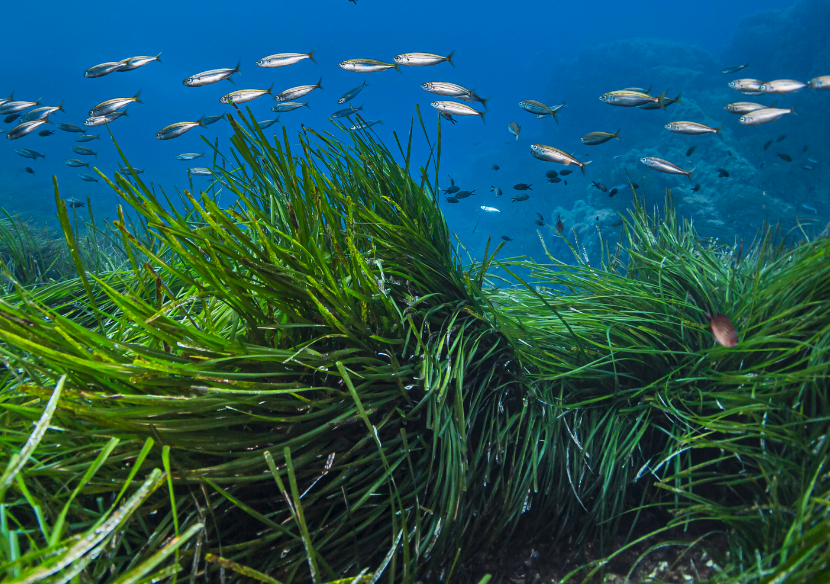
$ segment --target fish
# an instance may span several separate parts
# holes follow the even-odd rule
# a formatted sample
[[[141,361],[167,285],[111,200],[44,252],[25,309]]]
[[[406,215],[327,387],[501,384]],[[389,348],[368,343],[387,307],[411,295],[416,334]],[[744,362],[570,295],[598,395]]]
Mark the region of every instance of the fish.
[[[756,79],[737,79],[728,83],[728,87],[744,93],[763,94],[764,92],[760,91],[760,86],[764,84],[764,81]]]
[[[351,100],[355,97],[361,92],[364,87],[369,87],[365,80],[361,85],[356,87],[349,90],[340,97],[337,102],[338,104],[342,104],[346,103]]]
[[[782,79],[767,82],[759,86],[759,91],[769,94],[784,94],[795,93],[808,86],[807,84],[797,80]]]
[[[307,54],[299,53],[286,53],[276,54],[264,57],[256,61],[257,66],[265,68],[271,68],[282,67],[294,64],[306,59],[318,64],[314,56],[316,49]]]
[[[813,89],[826,90],[830,90],[830,75],[828,76],[822,76],[816,77],[812,79],[807,83],[808,87]]]
[[[719,178],[726,178],[730,177],[730,173],[726,170],[721,168],[718,168],[719,176]]]
[[[378,72],[390,69],[394,69],[400,73],[400,69],[397,63],[392,63],[392,64],[377,60],[371,59],[352,59],[340,62],[338,66],[342,69],[353,72],[364,73]]]
[[[574,156],[554,147],[541,144],[533,144],[531,147],[531,154],[536,158],[544,161],[555,162],[566,165],[575,165],[579,166],[584,177],[585,174],[585,166],[591,163],[591,161],[581,162],[577,160]],[[560,175],[567,175],[563,170]]]
[[[454,196],[457,198],[462,199],[467,198],[475,194],[475,190],[470,190],[472,191],[460,191],[456,192]]]
[[[774,108],[778,101],[772,103],[772,105],[768,106],[751,102],[736,102],[725,106],[724,109],[730,113],[743,115],[749,113],[762,109]]]
[[[306,95],[316,89],[323,89],[321,84],[322,80],[321,76],[317,83],[313,85],[305,85],[293,87],[283,91],[275,96],[274,95],[274,100],[278,102],[288,102]]]
[[[33,150],[25,148],[21,148],[19,149],[15,149],[15,152],[19,155],[23,157],[32,159],[36,161],[39,156],[45,158],[45,155],[39,153]]]
[[[721,132],[722,125],[715,128],[703,124],[686,121],[677,121],[665,125],[664,128],[675,133],[687,135],[700,135],[710,133],[716,134],[719,138],[723,139]]]
[[[84,77],[89,78],[99,78],[118,70],[127,64],[123,62],[106,62],[101,64],[91,67],[84,72]]]
[[[352,131],[363,129],[367,129],[377,124],[382,124],[382,117],[381,119],[375,120],[362,121],[357,123],[348,128]]]
[[[115,71],[122,72],[134,70],[150,63],[154,61],[162,63],[160,59],[161,52],[155,56],[135,56],[121,61],[119,62],[123,65]]]
[[[206,115],[202,117],[203,122],[206,126],[214,123],[224,118],[226,114],[221,114],[223,115],[213,116],[208,116]]]
[[[764,144],[763,149],[764,150],[766,150],[773,144],[774,140],[770,139],[769,141]]]
[[[204,152],[200,154],[196,153],[183,153],[176,156],[176,160],[188,161],[193,160],[197,158],[206,156]]]
[[[664,104],[666,108],[674,104],[682,104],[681,98],[682,96],[682,91],[674,98],[664,98]],[[655,102],[650,102],[637,106],[639,109],[648,110],[654,110],[661,109],[659,103]]]
[[[698,183],[699,184],[695,184],[695,186],[691,188],[692,193],[693,192],[697,192],[701,189],[701,185]]]
[[[619,128],[615,133],[602,132],[600,131],[587,134],[581,138],[581,143],[588,145],[597,145],[602,144],[612,139],[616,139],[619,140],[618,134],[620,130]]]
[[[124,112],[116,112],[102,116],[89,117],[85,120],[84,125],[92,127],[108,124],[123,116],[129,117],[126,109]],[[62,127],[59,123],[57,127]],[[82,132],[85,130],[78,129]],[[76,129],[71,131],[77,131]]]
[[[508,125],[508,129],[510,133],[514,135],[517,141],[518,141],[521,128],[516,122],[510,122]]]
[[[307,107],[310,109],[308,102],[285,102],[274,105],[270,108],[272,112],[279,113],[292,111],[300,108],[301,107]]]
[[[14,100],[14,91],[12,91],[10,95],[7,99],[4,99],[0,98],[0,106],[1,106],[6,103]]]
[[[52,135],[56,132],[55,131],[46,129],[39,131],[38,135],[42,137],[47,137]]]
[[[457,119],[456,121],[452,116],[452,115],[445,111],[440,111],[438,112],[440,117],[447,120],[453,124],[453,125],[457,123]]]
[[[519,183],[512,187],[516,190],[522,191],[527,190],[532,190],[531,188],[532,184]]]
[[[529,195],[525,194],[520,194],[510,200],[513,202],[518,202],[525,201],[529,199]]]
[[[562,176],[567,176],[572,173],[572,171],[568,169],[564,169],[566,170],[559,171],[559,175]],[[589,164],[587,163],[586,163],[584,164]]]
[[[24,101],[8,101],[1,105],[0,106],[0,115],[14,114],[40,104],[40,100],[39,98],[36,102]]]
[[[792,162],[792,160],[793,160],[791,156],[785,153],[776,153],[776,156],[787,162]]]
[[[768,123],[776,120],[789,113],[797,114],[794,107],[789,108],[768,108],[755,111],[745,115],[738,119],[740,123],[746,125],[758,125]]]
[[[804,145],[803,149],[802,150],[803,152],[807,152],[809,148],[809,145]]]
[[[37,120],[44,120],[57,111],[66,112],[63,108],[63,102],[58,106],[44,106],[31,110],[21,117],[20,123]]]
[[[459,202],[457,198],[452,196],[448,196],[444,199],[449,203],[457,203]]]
[[[776,143],[779,143],[783,141],[788,136],[785,134],[783,134],[776,138]]]
[[[676,165],[665,160],[654,157],[642,157],[639,162],[653,169],[663,173],[688,176],[687,177],[691,183],[692,180],[692,174],[694,169],[687,171]]]
[[[696,145],[692,145],[686,152],[686,157],[691,156],[691,155],[695,150],[696,149]]]
[[[819,162],[817,160],[810,158],[807,159],[807,161],[816,164]]]
[[[81,201],[74,198],[67,198],[65,201],[67,206],[71,208],[77,208],[84,207],[85,203]]]
[[[350,105],[349,108],[342,109],[335,112],[329,117],[336,119],[348,116],[354,114],[354,113],[363,109],[363,104],[356,108]]]
[[[613,227],[618,227],[623,225],[623,221],[621,220],[619,220],[614,222],[610,225]]]
[[[89,116],[92,117],[104,116],[115,112],[131,103],[143,103],[139,97],[141,92],[140,90],[132,97],[111,99],[101,103],[96,106],[89,111]]]
[[[609,191],[609,198],[610,198],[616,195],[620,190],[619,188],[615,187]]]
[[[556,224],[556,228],[559,233],[561,233],[564,229],[564,225],[562,221],[561,220],[561,215],[558,215]]]
[[[220,103],[235,105],[248,102],[267,94],[272,96],[273,83],[267,90],[249,89],[240,90],[229,93],[223,96],[219,99]]]
[[[77,159],[67,159],[65,162],[66,165],[72,167],[81,167],[85,166],[85,167],[89,168],[89,163],[86,163],[81,161]]]
[[[165,127],[156,134],[156,138],[160,140],[166,140],[175,138],[180,136],[192,129],[196,127],[205,127],[202,118],[198,122],[192,122],[188,121],[171,124]]]
[[[25,122],[18,125],[8,132],[6,138],[10,140],[18,139],[27,135],[35,130],[42,125],[49,122],[46,120],[32,120],[34,121]]]
[[[15,114],[11,114],[7,116],[4,120],[4,123],[11,123],[21,116],[21,114],[17,113]]]
[[[82,180],[89,182],[100,182],[95,177],[88,174],[82,173],[80,173],[79,176]]]
[[[444,191],[445,194],[452,194],[460,191],[460,187],[457,186],[453,184]]]
[[[545,173],[545,177],[549,178],[550,179],[555,178],[557,177],[559,173],[555,170],[550,169],[552,170],[547,170]]]
[[[499,211],[497,208],[486,206],[482,206],[480,207],[483,211],[488,212],[495,212],[500,213],[500,209]]]
[[[481,103],[486,109],[487,105],[486,105],[490,97],[484,98],[476,94],[475,90],[471,90],[470,95],[461,95],[457,97],[464,101],[473,101]]]
[[[491,170],[496,170],[496,171],[500,169],[499,165],[493,164],[491,168],[493,169]]]
[[[499,187],[495,186],[491,186],[491,192],[492,192],[497,196],[502,196],[503,192]]]
[[[665,110],[665,91],[656,97],[651,96],[645,93],[634,91],[622,90],[605,93],[599,97],[599,100],[610,105],[625,107],[634,107],[650,103],[654,103],[658,104],[660,108]]]
[[[216,83],[223,80],[227,80],[233,84],[236,84],[231,77],[234,73],[242,74],[240,72],[241,59],[234,68],[223,68],[206,71],[192,75],[183,80],[182,84],[188,87],[200,87]]]
[[[565,106],[565,101],[560,105],[552,108],[541,102],[536,100],[523,100],[519,102],[519,107],[530,113],[535,114],[537,118],[547,117],[549,115],[553,116],[554,119],[558,125],[557,113],[560,109]]]
[[[813,170],[814,168],[815,167],[805,164],[801,166],[802,169],[809,170]]]
[[[548,179],[548,182],[556,184],[556,183],[563,182],[561,181],[564,180],[557,176],[555,176]]]
[[[204,167],[194,167],[194,168],[187,169],[191,176],[212,176],[213,172],[209,169]]]
[[[597,181],[592,181],[592,185],[595,189],[596,188],[602,192],[608,192],[608,189],[604,184],[596,182]]]
[[[717,343],[727,348],[731,348],[738,345],[737,333],[732,323],[728,317],[719,313],[713,316],[710,311],[707,311],[706,316],[711,331]]]
[[[131,169],[125,168],[119,165],[119,170],[123,175],[131,174]],[[142,174],[144,173],[144,169],[137,169],[133,168],[132,171],[136,174]]]
[[[266,129],[273,125],[274,124],[279,122],[279,117],[278,115],[275,119],[271,120],[257,121],[258,126],[259,125],[260,129]]]
[[[393,57],[393,62],[398,65],[411,66],[415,67],[432,66],[445,62],[454,67],[453,58],[455,50],[445,57],[439,55],[428,53],[419,53],[419,52],[400,54]]]
[[[803,203],[802,202],[801,206],[808,210],[815,212],[817,212],[817,209],[814,207],[810,205]]]
[[[749,63],[745,63],[747,64],[728,67],[722,70],[723,75],[724,74],[732,74],[737,72],[749,66]]]
[[[71,150],[81,155],[93,155],[97,158],[97,153],[89,148],[80,146],[71,146]]]
[[[77,142],[86,142],[90,141],[94,139],[100,139],[100,135],[96,135],[86,134],[85,133],[81,135],[76,137],[75,140]]]
[[[504,235],[502,235],[501,238],[503,240],[506,242],[509,242],[514,240],[508,236]]]
[[[26,172],[30,174],[35,174],[35,171],[30,167],[25,167],[22,169],[20,169],[21,171]]]
[[[482,120],[482,122],[486,124],[485,118],[486,110],[481,112],[478,111],[468,105],[447,101],[435,101],[429,104],[440,112],[445,112],[450,115],[467,116],[479,116]]]

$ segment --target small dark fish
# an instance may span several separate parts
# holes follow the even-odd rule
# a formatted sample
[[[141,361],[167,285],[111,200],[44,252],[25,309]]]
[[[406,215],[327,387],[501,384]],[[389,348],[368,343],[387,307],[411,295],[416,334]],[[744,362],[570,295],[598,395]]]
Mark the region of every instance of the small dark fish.
[[[722,314],[717,314],[712,316],[711,312],[707,312],[706,318],[709,323],[710,329],[718,344],[728,348],[734,347],[738,345],[737,333],[731,320],[726,316]]]
[[[562,179],[558,177],[553,177],[548,180],[549,183],[558,183],[562,181]]]
[[[515,202],[519,202],[524,201],[529,199],[529,195],[525,194],[521,194],[511,199],[511,201]]]
[[[460,191],[456,192],[454,196],[459,199],[467,198],[468,197],[475,194],[474,190],[470,191]]]
[[[634,189],[638,189],[639,187],[638,183],[632,182],[631,185]]]
[[[456,124],[457,120],[453,118],[451,114],[445,111],[438,111],[439,115],[453,124]]]
[[[768,143],[767,141],[763,147],[763,150],[768,150],[768,149],[771,145],[773,142],[773,140],[769,140]]]
[[[719,176],[721,178],[730,177],[730,173],[726,170],[724,169],[718,168]]]
[[[687,150],[686,155],[687,157],[691,155],[694,152],[696,148],[697,147],[693,145]]]
[[[622,225],[623,224],[623,220],[619,220],[614,222],[610,225],[613,227],[618,227]]]
[[[613,188],[613,189],[609,191],[609,198],[614,196],[618,193],[618,189],[617,188]]]
[[[561,233],[564,229],[564,225],[562,221],[561,220],[561,216],[560,214],[557,218],[556,227],[557,231]]]
[[[599,221],[599,217],[597,214],[596,219],[596,221]]]
[[[39,132],[38,131],[38,135],[42,137],[45,137],[53,135],[56,131],[46,129]]]
[[[500,167],[499,166],[494,164],[493,166],[492,164],[492,169],[498,171]]]
[[[451,196],[449,196],[445,198],[448,203],[457,203],[459,202],[457,198]]]
[[[507,242],[513,241],[513,239],[508,236],[503,235],[502,237],[501,235],[501,239]]]
[[[18,113],[14,113],[16,114],[11,114],[6,116],[4,120],[5,123],[11,123],[17,119],[22,114]]]
[[[727,153],[731,158],[733,155],[733,154],[730,149],[729,151],[728,149]]]
[[[698,182],[692,189],[691,188],[692,192],[697,192],[700,190],[701,186]]]
[[[809,148],[809,145],[805,145],[803,148],[802,152],[807,152]]]
[[[64,131],[72,133],[71,132],[84,134],[85,130],[77,126],[72,124],[62,123],[56,123],[56,127]]]
[[[558,172],[555,170],[549,170],[545,172],[545,176],[548,178],[555,178],[558,176]]]
[[[604,184],[596,182],[597,181],[592,181],[593,185],[591,186],[593,186],[602,192],[608,192],[608,189]]]
[[[783,160],[788,162],[792,162],[793,158],[789,155],[784,153],[776,153],[777,156]]]
[[[512,187],[516,190],[522,191],[527,190],[532,190],[531,188],[532,184],[519,183]]]
[[[566,187],[568,183],[567,184],[567,180],[564,180],[563,182]]]
[[[536,212],[538,219],[534,221],[535,224],[539,226],[543,226],[545,224],[544,221],[544,216],[540,213]]]
[[[560,171],[559,174],[561,176],[566,176],[572,173],[572,171],[567,169]]]
[[[457,186],[453,184],[453,185],[448,188],[444,191],[445,194],[449,194],[450,195],[459,191],[460,191],[460,187]]]
[[[78,176],[83,180],[89,182],[95,182],[95,183],[99,182],[95,177],[88,174],[82,173]]]
[[[65,200],[65,201],[68,207],[73,208],[84,207],[85,203],[76,199],[72,198],[69,198]]]
[[[22,170],[30,174],[35,174],[35,171],[30,167],[24,167]]]
[[[495,186],[491,186],[491,192],[495,193],[496,196],[500,196],[504,193],[503,192],[499,187]]]
[[[724,74],[730,74],[735,73],[749,66],[749,63],[746,63],[746,64],[728,67],[722,70],[723,75]]]
[[[787,136],[786,134],[782,134],[784,135],[780,135],[776,140],[776,143],[780,143],[781,142],[788,137]]]
[[[449,174],[448,177],[450,181],[451,186],[455,186],[454,180]]]

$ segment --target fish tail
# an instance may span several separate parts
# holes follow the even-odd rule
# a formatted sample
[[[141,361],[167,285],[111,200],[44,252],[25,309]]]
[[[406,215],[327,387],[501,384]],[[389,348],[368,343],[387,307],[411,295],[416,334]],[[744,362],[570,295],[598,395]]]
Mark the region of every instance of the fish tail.
[[[400,70],[398,63],[394,63],[393,66],[393,67],[398,73],[402,75],[402,73]]]
[[[311,51],[311,52],[307,54],[308,59],[312,61],[313,63],[317,64],[317,62],[315,58],[314,59],[314,54],[317,49],[316,48]]]
[[[140,89],[135,95],[134,94],[133,100],[135,103],[139,103],[143,104],[144,102],[139,99],[141,91]]]
[[[687,176],[691,184],[692,180],[692,175],[695,170],[694,168],[687,172]]]
[[[652,91],[653,84],[650,84],[647,90],[645,91],[646,95],[650,95],[651,89]]]
[[[682,105],[681,99],[682,95],[682,90],[681,93],[680,91],[675,99],[674,97],[673,103],[676,103]]]
[[[715,132],[718,137],[722,140],[723,140],[723,137],[721,132],[722,126],[722,125],[715,128],[714,129]]]
[[[487,112],[486,108],[485,110],[479,113],[483,123],[486,125],[485,115]]]
[[[558,110],[554,111],[549,109],[551,112],[552,116],[558,126],[558,121],[557,116]]]
[[[64,111],[63,106],[64,101],[63,99],[62,101],[57,108],[57,110],[65,113],[65,109]]]
[[[585,162],[580,164],[580,166],[583,176],[585,176],[585,166],[586,166],[592,162],[593,161],[587,161]]]
[[[794,106],[793,105],[790,109],[790,113],[797,115],[799,115],[796,110]]]
[[[14,99],[14,91],[12,91],[7,100],[8,101],[13,101]]]
[[[658,96],[657,97],[657,102],[661,109],[666,110],[664,99],[665,95],[665,91]]]
[[[621,128],[617,128],[619,129],[614,133],[613,137],[619,140],[619,136],[618,135]]]
[[[271,85],[265,93],[270,95],[274,95],[272,93],[272,88],[273,90],[274,83],[271,84]]]
[[[234,72],[241,75],[240,67],[241,65],[241,59],[239,59],[237,64],[232,71],[233,72]],[[227,78],[230,79],[230,77]]]
[[[519,136],[517,132],[516,137],[516,141],[520,140],[519,139]]]
[[[364,81],[361,87],[367,87],[369,86],[367,82],[366,84],[366,79],[364,79]]]
[[[129,117],[127,111],[129,110],[125,109],[123,113],[123,116],[128,117]]]
[[[455,68],[455,66],[452,59],[453,59],[455,53],[455,49],[454,48],[446,58],[446,60],[449,64]]]
[[[159,52],[154,58],[157,62],[162,63],[162,61],[160,59],[160,55],[163,53]]]
[[[768,107],[773,108],[775,108],[777,104],[777,100],[776,100]]]
[[[309,108],[310,110],[310,106],[308,101],[306,102],[305,102],[304,106]]]

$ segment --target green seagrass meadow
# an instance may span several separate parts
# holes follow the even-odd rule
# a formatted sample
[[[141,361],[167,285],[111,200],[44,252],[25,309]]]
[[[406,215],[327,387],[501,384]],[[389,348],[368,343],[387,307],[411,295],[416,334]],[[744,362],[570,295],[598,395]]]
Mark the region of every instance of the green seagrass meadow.
[[[128,167],[107,181],[122,201],[118,220],[100,224],[87,208],[68,208],[54,185],[62,238],[52,239],[17,217],[4,216],[0,224],[3,288],[0,303],[0,577],[6,583],[268,582],[279,583],[456,582],[470,580],[469,558],[506,541],[542,535],[577,545],[632,536],[643,511],[664,518],[666,532],[704,532],[685,546],[706,546],[712,536],[729,543],[708,551],[716,565],[712,582],[830,582],[830,403],[830,238],[766,227],[744,248],[698,237],[692,224],[676,215],[668,192],[661,215],[636,191],[618,243],[604,244],[600,265],[590,265],[571,234],[571,261],[548,254],[546,263],[498,256],[503,243],[467,264],[437,205],[442,128],[432,140],[417,115],[431,154],[419,169],[410,161],[414,126],[394,154],[367,132],[302,130],[294,152],[286,135],[268,139],[249,115],[236,111],[231,149],[213,152],[214,182],[202,192],[186,191],[174,202]],[[717,346],[706,322],[707,306],[730,317],[740,335],[737,348]],[[602,581],[606,560],[587,562],[569,581]],[[543,226],[543,244],[567,237]]]

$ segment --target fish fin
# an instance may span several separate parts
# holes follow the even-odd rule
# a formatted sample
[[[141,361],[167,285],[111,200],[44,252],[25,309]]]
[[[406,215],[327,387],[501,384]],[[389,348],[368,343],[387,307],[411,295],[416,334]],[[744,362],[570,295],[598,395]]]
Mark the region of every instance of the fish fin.
[[[43,99],[42,97],[40,98],[35,102],[34,103],[33,105],[39,105],[42,99]]]
[[[455,66],[452,59],[453,59],[455,53],[455,49],[454,48],[446,58],[446,60],[449,64],[455,68]]]
[[[157,62],[162,63],[162,61],[160,59],[160,55],[163,53],[159,52],[154,58]]]
[[[486,125],[485,115],[487,112],[486,108],[485,110],[479,113],[483,123]]]
[[[587,161],[583,163],[580,166],[583,176],[585,176],[585,166],[586,166],[592,162],[593,161]]]
[[[139,103],[143,104],[144,102],[139,99],[141,91],[140,89],[135,95],[134,94],[133,100],[135,103]]]
[[[316,48],[311,51],[311,52],[307,54],[308,59],[312,61],[313,63],[317,64],[317,62],[315,58],[314,59],[314,54],[317,49],[318,48]]]
[[[273,82],[266,92],[268,94],[273,96],[272,91],[274,84]]]
[[[720,139],[723,140],[723,137],[721,132],[722,126],[722,125],[715,128],[714,127],[715,132]]]
[[[198,120],[197,125],[201,127],[205,127],[206,126],[204,122],[205,115],[204,117],[204,115]]]
[[[203,157],[205,156],[205,152],[203,152],[203,153],[199,155],[199,157]]]
[[[652,91],[653,84],[650,84],[647,90],[645,91],[646,95],[650,95],[651,89]]]
[[[769,106],[770,110],[771,108],[775,108],[777,103],[777,100],[776,100]]]
[[[795,109],[795,107],[793,106],[791,106],[790,111],[790,113],[797,115],[799,115]]]
[[[658,96],[657,97],[657,102],[661,109],[666,110],[664,99],[665,95],[665,91]]]
[[[321,76],[318,81],[316,85],[316,87],[322,90],[324,89],[321,84],[322,80],[322,76]]]
[[[377,123],[383,125],[383,118],[380,118]]]
[[[551,110],[552,116],[558,126],[558,121],[557,116],[558,110],[555,111]]]
[[[393,67],[398,73],[402,75],[402,73],[400,70],[398,63],[394,63],[393,66]]]
[[[673,103],[681,104],[682,105],[681,99],[682,95],[682,90],[681,93],[680,91],[675,99],[674,97]]]
[[[127,111],[129,110],[125,109],[122,113],[123,113],[123,116],[128,117],[129,117]]]
[[[695,170],[694,168],[690,170],[689,170],[687,174],[687,175],[691,184],[692,181],[692,175]]]
[[[9,98],[5,101],[13,101],[14,99],[14,89],[9,96]]]
[[[62,101],[57,108],[57,110],[65,113],[65,109],[64,111],[63,106],[64,101],[63,99]],[[51,123],[50,121],[49,123]]]
[[[225,78],[232,84],[235,85],[235,81],[230,77]]]
[[[240,67],[241,65],[241,59],[239,59],[237,64],[232,71],[237,73],[241,75]],[[230,79],[230,78],[231,77],[227,78]]]
[[[367,87],[369,86],[367,82],[366,84],[366,79],[364,79],[364,81],[361,87]]]
[[[619,140],[619,136],[618,135],[621,128],[618,128],[618,129],[614,134],[613,136],[617,139]]]
[[[305,102],[304,106],[310,109],[310,106],[308,101],[306,102]]]

